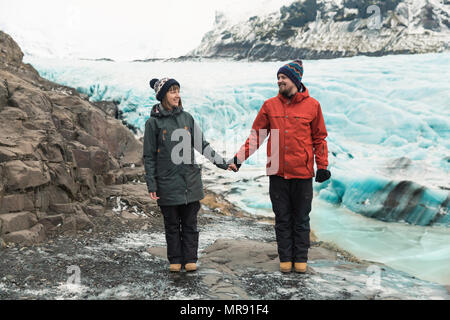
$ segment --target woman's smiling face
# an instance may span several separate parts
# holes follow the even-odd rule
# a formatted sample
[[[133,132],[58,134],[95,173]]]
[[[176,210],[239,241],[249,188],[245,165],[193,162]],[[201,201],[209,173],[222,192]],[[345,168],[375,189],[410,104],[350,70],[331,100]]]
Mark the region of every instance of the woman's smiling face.
[[[177,85],[172,85],[167,92],[165,97],[164,100],[166,100],[168,106],[173,107],[171,108],[179,106],[180,98],[180,87]]]

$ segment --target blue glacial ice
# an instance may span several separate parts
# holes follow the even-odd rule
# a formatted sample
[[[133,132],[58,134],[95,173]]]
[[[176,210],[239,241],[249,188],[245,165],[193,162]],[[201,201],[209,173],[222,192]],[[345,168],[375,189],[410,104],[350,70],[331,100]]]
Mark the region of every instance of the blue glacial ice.
[[[386,221],[403,221],[424,226],[435,224],[449,225],[450,155],[450,84],[441,77],[449,71],[450,54],[428,54],[411,56],[390,56],[379,58],[359,57],[305,62],[304,82],[310,92],[321,104],[329,134],[330,168],[333,174],[330,182],[315,186],[321,199],[345,206],[355,212]],[[213,62],[182,62],[124,63],[52,60],[29,58],[42,75],[51,80],[74,87],[94,100],[117,100],[128,122],[142,129],[149,116],[149,108],[157,102],[148,84],[150,78],[170,75],[182,84],[182,97],[185,107],[197,120],[213,146],[231,156],[247,136],[252,123],[263,102],[277,93],[275,75],[280,63]],[[264,150],[245,163],[253,168],[264,166]],[[246,201],[249,207],[271,207],[268,199],[262,202],[258,199],[256,204]]]
[[[450,224],[450,85],[444,74],[450,74],[450,53],[388,56],[382,57],[358,57],[304,62],[305,70],[303,79],[312,96],[320,102],[328,131],[329,160],[332,177],[327,183],[315,184],[314,206],[321,207],[327,204],[331,205],[329,214],[342,209],[369,218],[363,223],[386,224],[399,236],[398,243],[402,243],[400,234],[406,231],[402,223],[431,234],[436,230],[443,241],[435,242],[443,257],[441,261],[450,270],[450,232],[447,228]],[[150,108],[157,102],[148,84],[150,78],[169,76],[180,81],[183,105],[195,118],[214,148],[228,157],[232,157],[248,135],[255,117],[265,99],[277,95],[276,72],[283,62],[240,62],[218,61],[194,62],[153,62],[145,63],[42,59],[27,56],[25,60],[30,63],[47,79],[70,86],[87,95],[94,101],[105,99],[117,101],[128,122],[142,129],[150,114]],[[204,165],[204,180],[206,185],[213,190],[226,194],[227,198],[252,214],[272,216],[268,188],[268,180],[265,174],[265,144],[243,166],[238,174],[220,171],[199,157],[198,161]],[[326,240],[334,226],[325,219],[315,219],[321,223],[311,226]],[[418,243],[409,243],[417,250],[416,257],[426,265],[430,254]],[[362,241],[367,252],[372,245],[388,256],[395,253],[375,244]],[[431,277],[450,284],[450,275],[438,271]],[[352,245],[335,236],[330,239],[352,251]],[[359,228],[352,224],[348,228]]]

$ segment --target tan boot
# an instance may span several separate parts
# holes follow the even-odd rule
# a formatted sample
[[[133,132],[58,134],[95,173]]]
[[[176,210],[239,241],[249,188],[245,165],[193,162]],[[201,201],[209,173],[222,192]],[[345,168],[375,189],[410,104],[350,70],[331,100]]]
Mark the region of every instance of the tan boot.
[[[188,263],[185,265],[185,269],[187,272],[196,271],[197,269],[196,263]]]
[[[292,268],[292,262],[280,262],[280,271],[284,273],[286,273],[291,272]]]
[[[296,262],[294,265],[295,272],[301,273],[305,273],[307,269],[307,263],[300,263]]]
[[[172,272],[180,272],[181,270],[181,264],[170,264],[169,271]]]

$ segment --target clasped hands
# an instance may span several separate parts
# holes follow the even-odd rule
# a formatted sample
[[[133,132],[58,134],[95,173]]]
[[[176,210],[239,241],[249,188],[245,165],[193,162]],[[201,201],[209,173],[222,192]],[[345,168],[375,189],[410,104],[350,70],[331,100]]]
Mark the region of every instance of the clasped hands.
[[[329,170],[325,169],[318,169],[316,173],[315,181],[319,183],[321,183],[327,180],[331,177],[331,173]],[[223,169],[236,172],[239,171],[240,165],[241,164],[237,164],[237,160],[238,159],[234,158],[230,160],[225,164],[229,167]]]
[[[327,180],[331,177],[331,174],[329,170],[325,169],[318,169],[316,173],[316,176],[315,181],[319,183],[321,183]],[[219,165],[217,166],[225,170],[237,172],[239,171],[240,166],[241,165],[236,163],[236,159],[231,159],[231,160],[226,163],[226,164]],[[150,192],[150,198],[154,200],[158,200],[159,198],[156,193],[157,192]]]

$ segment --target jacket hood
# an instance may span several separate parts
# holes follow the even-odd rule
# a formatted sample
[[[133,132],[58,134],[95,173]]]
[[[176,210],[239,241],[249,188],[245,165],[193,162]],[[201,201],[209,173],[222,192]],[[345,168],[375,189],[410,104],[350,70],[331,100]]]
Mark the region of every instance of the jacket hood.
[[[303,92],[298,92],[292,97],[291,102],[292,103],[298,103],[305,99],[309,97],[309,92],[307,88],[302,84],[304,89]],[[282,95],[283,94],[278,93],[278,97],[283,103],[287,103],[289,99]]]
[[[151,114],[152,117],[166,117],[174,115],[181,113],[182,109],[179,107],[175,107],[171,110],[170,111],[166,109],[159,103],[160,104],[157,104],[152,107]]]

